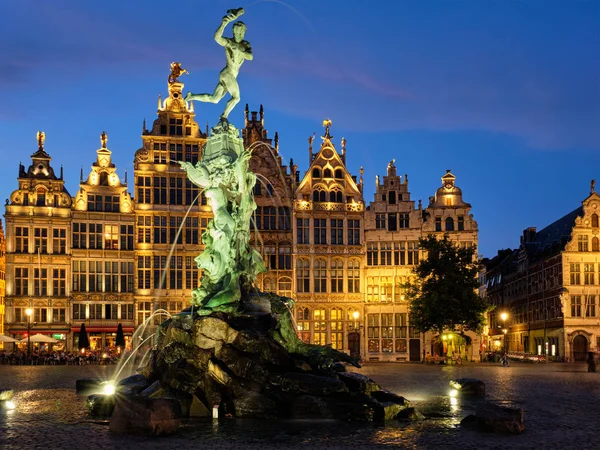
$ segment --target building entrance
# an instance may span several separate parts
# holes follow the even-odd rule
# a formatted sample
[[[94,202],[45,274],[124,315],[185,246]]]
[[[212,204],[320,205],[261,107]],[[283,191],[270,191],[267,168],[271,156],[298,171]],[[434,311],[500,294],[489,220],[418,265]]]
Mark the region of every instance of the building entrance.
[[[412,361],[420,361],[421,359],[421,354],[420,339],[410,339],[409,344],[409,360]]]
[[[357,332],[352,332],[348,334],[348,346],[350,354],[353,358],[360,359],[361,355],[360,354],[360,334]]]
[[[583,362],[587,360],[588,345],[588,341],[586,337],[582,335],[577,335],[573,340],[573,357],[574,361],[579,361]]]

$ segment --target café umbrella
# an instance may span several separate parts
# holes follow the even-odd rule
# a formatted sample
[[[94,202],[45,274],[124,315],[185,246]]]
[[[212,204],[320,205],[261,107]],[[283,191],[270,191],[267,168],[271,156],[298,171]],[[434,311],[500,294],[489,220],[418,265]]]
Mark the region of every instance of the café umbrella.
[[[29,342],[48,343],[59,343],[60,341],[49,336],[44,335],[39,333],[34,335],[29,338]],[[23,339],[19,342],[28,342],[28,338],[27,337]]]
[[[19,342],[18,340],[8,336],[4,335],[0,335],[0,342],[11,343]]]

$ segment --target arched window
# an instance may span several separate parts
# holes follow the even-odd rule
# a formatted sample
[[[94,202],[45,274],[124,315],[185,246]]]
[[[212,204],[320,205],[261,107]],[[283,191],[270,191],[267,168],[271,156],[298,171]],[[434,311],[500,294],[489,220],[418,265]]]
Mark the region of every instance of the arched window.
[[[319,196],[319,201],[322,202],[326,202],[326,192],[324,191],[320,191]]]
[[[314,329],[313,343],[317,345],[326,345],[327,343],[326,339],[327,333],[327,326],[325,313],[325,309],[321,307],[318,307],[313,311]]]
[[[314,263],[314,292],[319,293],[323,293],[327,292],[327,263],[325,259],[321,258],[317,258]]]
[[[597,228],[599,227],[599,224],[598,215],[594,213],[591,217],[592,227]]]
[[[336,169],[335,172],[335,178],[338,179],[342,179],[343,177],[343,171],[340,169]]]
[[[343,261],[337,258],[333,260],[331,266],[331,293],[343,293],[343,283],[344,273],[343,266],[344,268]]]
[[[312,177],[315,178],[321,178],[321,172],[319,168],[314,168],[312,171]]]
[[[263,291],[266,292],[275,292],[275,280],[272,278],[265,278],[264,281],[264,286]]]
[[[332,173],[330,169],[328,168],[326,168],[323,173],[323,178],[332,178]]]
[[[46,191],[42,188],[38,188],[37,191],[37,197],[36,206],[45,206],[46,204]]]
[[[593,237],[592,240],[592,251],[596,251],[594,252],[600,251],[600,243],[598,238],[597,237]]]
[[[310,311],[308,307],[301,307],[297,308],[297,320],[310,320]]]
[[[453,218],[449,217],[448,216],[445,220],[445,231],[454,231],[454,222]]]
[[[100,172],[100,178],[99,185],[102,186],[107,186],[108,184],[108,175],[106,172],[102,172],[101,174]]]
[[[267,193],[267,194],[269,197],[273,196],[274,189],[272,185],[273,184],[268,183],[266,187]]]
[[[348,261],[348,268],[347,272],[348,280],[348,293],[360,293],[360,261],[357,259],[352,259]]]
[[[328,200],[331,202],[335,202],[336,200],[336,192],[332,191],[329,194],[330,199]]]
[[[336,194],[336,202],[341,203],[343,202],[342,192],[340,191],[339,190]]]
[[[262,195],[261,190],[261,183],[257,181],[254,187],[253,192],[255,196],[259,196]]]
[[[343,312],[341,308],[332,308],[330,312],[331,344],[332,348],[338,350],[343,350]]]
[[[313,191],[313,200],[314,202],[318,202],[319,200],[319,191]]]
[[[306,293],[310,292],[310,266],[309,259],[301,258],[297,260],[296,274],[297,282],[296,280],[297,288],[298,292],[302,293]]]
[[[278,281],[278,295],[285,297],[291,297],[292,293],[292,279],[288,277],[281,277]],[[308,320],[308,315],[307,318]]]
[[[305,307],[298,307],[296,313],[297,323],[299,338],[305,343],[310,343],[310,312],[309,308]]]

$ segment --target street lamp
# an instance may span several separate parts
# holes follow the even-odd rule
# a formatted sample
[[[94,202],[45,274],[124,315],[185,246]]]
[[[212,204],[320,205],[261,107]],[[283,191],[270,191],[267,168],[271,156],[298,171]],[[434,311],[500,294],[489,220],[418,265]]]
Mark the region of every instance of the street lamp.
[[[31,316],[33,313],[33,309],[29,308],[27,308],[25,312],[27,316],[28,321],[27,324],[27,334],[28,338],[27,353],[29,357],[31,352],[30,347],[30,340],[31,320]]]
[[[358,326],[359,312],[360,311],[356,310],[352,313],[352,316],[354,320],[354,329],[357,330],[358,330]]]
[[[508,330],[506,328],[506,321],[508,317],[508,313],[504,312],[503,311],[500,315],[501,320],[503,321],[503,326],[502,324],[504,336],[504,352],[505,354],[507,350],[506,335]]]

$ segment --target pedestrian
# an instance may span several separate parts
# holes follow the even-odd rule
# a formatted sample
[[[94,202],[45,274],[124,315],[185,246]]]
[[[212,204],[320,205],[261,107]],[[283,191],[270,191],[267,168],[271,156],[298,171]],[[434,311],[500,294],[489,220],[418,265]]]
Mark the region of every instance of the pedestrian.
[[[588,352],[588,357],[587,361],[588,367],[588,372],[596,372],[596,363],[593,352]]]

